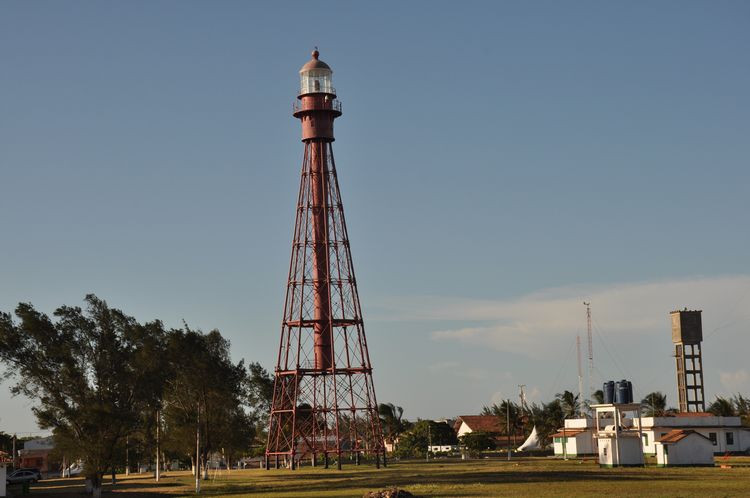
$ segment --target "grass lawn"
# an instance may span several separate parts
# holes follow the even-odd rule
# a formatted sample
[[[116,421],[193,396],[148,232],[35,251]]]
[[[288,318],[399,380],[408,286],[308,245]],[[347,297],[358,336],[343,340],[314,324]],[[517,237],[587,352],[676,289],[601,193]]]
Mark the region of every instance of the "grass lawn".
[[[510,462],[499,459],[464,461],[451,460],[394,462],[386,469],[376,469],[370,465],[346,465],[343,470],[304,467],[299,470],[258,470],[224,471],[208,481],[202,481],[202,495],[217,497],[267,496],[284,497],[360,497],[366,492],[397,486],[419,496],[429,497],[562,496],[678,496],[682,497],[733,496],[750,496],[750,457],[735,457],[726,459],[718,457],[717,464],[731,464],[734,468],[632,468],[600,469],[596,461],[562,460],[547,458],[518,459]],[[113,487],[106,485],[104,495],[123,494],[123,498],[162,496],[193,496],[194,481],[189,472],[170,472],[157,484],[151,475],[119,476],[119,483]],[[46,480],[32,486],[31,493],[66,497],[83,496],[83,480],[78,479]],[[15,496],[21,495],[14,486]]]

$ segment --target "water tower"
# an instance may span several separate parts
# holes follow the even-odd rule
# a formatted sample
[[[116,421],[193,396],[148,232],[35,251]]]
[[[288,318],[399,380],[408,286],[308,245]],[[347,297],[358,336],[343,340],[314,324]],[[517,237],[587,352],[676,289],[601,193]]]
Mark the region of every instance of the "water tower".
[[[686,310],[670,312],[672,320],[672,340],[675,346],[675,353],[679,406],[680,412],[705,412],[701,345],[702,339],[702,319],[700,310]]]
[[[332,70],[314,50],[311,60],[300,69],[300,90],[292,114],[301,121],[304,151],[280,343],[275,371],[274,391],[269,423],[266,457],[266,469],[272,459],[278,469],[280,456],[293,469],[305,457],[314,465],[321,459],[327,468],[331,457],[335,457],[339,469],[345,456],[358,465],[362,454],[374,455],[376,464],[385,463],[385,451],[372,376],[372,371],[333,154],[333,123],[342,113],[332,81]]]

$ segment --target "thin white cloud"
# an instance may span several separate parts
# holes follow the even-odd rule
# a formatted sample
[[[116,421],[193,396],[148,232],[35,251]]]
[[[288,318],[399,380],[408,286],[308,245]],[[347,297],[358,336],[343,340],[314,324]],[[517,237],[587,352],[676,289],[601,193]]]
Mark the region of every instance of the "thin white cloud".
[[[722,386],[730,393],[747,392],[750,388],[750,375],[744,367],[735,371],[720,371],[720,381]]]
[[[471,380],[482,380],[487,378],[488,374],[487,370],[471,367],[467,367],[456,361],[445,361],[430,365],[428,368],[431,373],[446,373],[446,374]]]
[[[427,296],[397,299],[385,304],[392,319],[444,322],[465,322],[461,327],[435,327],[431,337],[438,341],[450,341],[524,355],[530,358],[539,359],[550,357],[579,332],[585,341],[585,309],[582,301],[591,301],[595,325],[604,329],[609,336],[617,336],[628,340],[641,339],[660,331],[670,330],[669,310],[685,308],[704,310],[704,336],[742,319],[748,319],[750,295],[750,275],[690,278],[652,282],[567,287],[547,289],[517,298],[501,300],[479,300]]]

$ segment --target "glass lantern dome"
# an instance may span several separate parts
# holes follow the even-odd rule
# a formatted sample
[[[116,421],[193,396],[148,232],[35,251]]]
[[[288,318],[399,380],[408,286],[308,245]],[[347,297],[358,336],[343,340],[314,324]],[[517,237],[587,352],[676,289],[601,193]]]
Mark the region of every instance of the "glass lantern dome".
[[[300,95],[315,93],[325,93],[335,95],[335,90],[332,85],[332,70],[326,63],[318,59],[319,52],[316,50],[312,52],[312,59],[303,66],[300,71]]]

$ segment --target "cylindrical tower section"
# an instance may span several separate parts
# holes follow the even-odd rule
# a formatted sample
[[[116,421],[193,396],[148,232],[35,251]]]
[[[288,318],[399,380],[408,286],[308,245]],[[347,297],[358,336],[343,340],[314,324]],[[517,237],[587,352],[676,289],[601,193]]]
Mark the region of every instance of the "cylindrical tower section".
[[[294,116],[300,119],[302,123],[302,141],[319,140],[329,142],[334,141],[333,120],[341,115],[341,104],[336,98],[336,93],[332,83],[332,70],[326,63],[318,59],[319,53],[316,49],[312,54],[312,59],[303,66],[300,71],[300,92],[294,105]]]
[[[312,267],[314,302],[314,369],[319,370],[329,370],[333,367],[332,333],[330,285],[329,243],[328,239],[327,212],[329,208],[327,158],[329,143],[334,140],[333,120],[341,115],[341,108],[332,85],[332,69],[318,58],[319,53],[316,49],[312,54],[312,59],[300,69],[300,92],[294,107],[294,116],[302,121],[302,139],[307,149],[310,185],[313,256]]]

